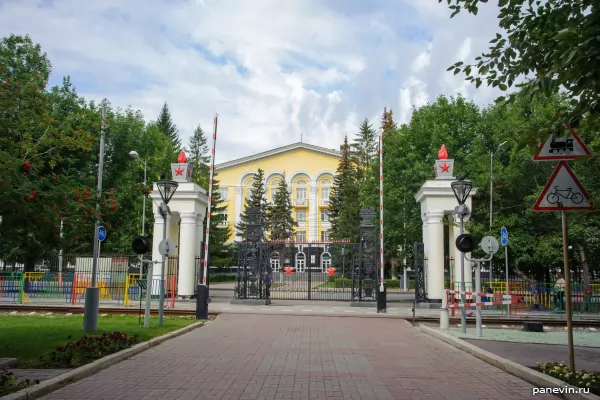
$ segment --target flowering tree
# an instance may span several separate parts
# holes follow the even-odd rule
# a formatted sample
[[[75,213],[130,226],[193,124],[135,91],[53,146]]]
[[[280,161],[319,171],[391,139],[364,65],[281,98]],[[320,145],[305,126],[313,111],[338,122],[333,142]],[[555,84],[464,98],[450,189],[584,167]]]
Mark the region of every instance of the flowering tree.
[[[91,134],[100,127],[92,121],[93,115],[71,87],[67,78],[62,88],[46,91],[51,64],[38,45],[34,45],[29,37],[12,35],[0,41],[0,139],[0,215],[4,218],[0,230],[0,249],[3,258],[23,256],[27,259],[34,259],[43,253],[78,241],[81,231],[91,231],[96,218],[102,219],[106,214],[117,209],[114,189],[99,194],[89,187],[93,185],[90,171],[81,169],[90,163],[81,162],[81,157],[94,157],[89,153],[96,138]],[[64,239],[60,240],[60,220],[64,221]],[[101,207],[95,207],[98,200]]]

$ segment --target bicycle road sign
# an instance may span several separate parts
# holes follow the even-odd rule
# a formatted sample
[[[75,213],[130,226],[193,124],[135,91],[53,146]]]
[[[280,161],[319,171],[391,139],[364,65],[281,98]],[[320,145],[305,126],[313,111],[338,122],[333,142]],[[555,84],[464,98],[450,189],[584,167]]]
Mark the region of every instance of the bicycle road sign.
[[[540,212],[545,211],[595,210],[591,200],[588,194],[579,181],[569,166],[566,161],[560,161],[535,204],[532,210]]]

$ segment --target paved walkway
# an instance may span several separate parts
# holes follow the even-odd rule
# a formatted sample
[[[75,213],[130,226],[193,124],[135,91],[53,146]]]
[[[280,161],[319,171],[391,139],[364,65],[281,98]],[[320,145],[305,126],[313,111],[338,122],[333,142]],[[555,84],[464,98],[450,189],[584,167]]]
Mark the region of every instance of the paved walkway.
[[[568,340],[568,334],[566,330],[562,331],[530,332],[514,329],[482,328],[482,338],[477,338],[475,327],[468,327],[466,334],[461,333],[460,328],[449,328],[446,332],[461,339],[484,340],[491,340],[508,342],[523,343],[558,345],[566,344]],[[588,347],[596,348],[600,347],[600,334],[595,327],[593,331],[587,330],[575,330],[573,333],[573,339],[574,345]]]
[[[239,400],[312,399],[450,399],[473,400],[500,399],[529,399],[533,395],[531,385],[413,328],[405,321],[386,319],[251,315],[223,315],[207,325],[162,344],[86,379],[67,386],[45,397],[46,400],[97,399],[117,400],[152,399],[170,400],[201,399]],[[554,397],[535,396],[548,399]]]
[[[568,350],[566,345],[535,344],[531,343],[523,343],[505,342],[489,340],[479,340],[463,339],[466,341],[485,350],[528,367],[535,367],[538,362],[568,362]],[[600,348],[580,347],[576,345],[574,349],[575,359],[575,365],[576,369],[600,372]]]

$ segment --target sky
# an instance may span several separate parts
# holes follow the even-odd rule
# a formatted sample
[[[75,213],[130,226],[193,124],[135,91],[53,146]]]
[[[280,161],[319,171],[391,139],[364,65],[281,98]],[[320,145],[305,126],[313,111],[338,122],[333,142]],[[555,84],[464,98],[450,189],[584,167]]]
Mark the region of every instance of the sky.
[[[367,117],[378,130],[384,106],[392,109],[397,123],[408,123],[413,108],[432,102],[441,94],[449,96],[460,94],[482,106],[491,103],[500,93],[483,85],[479,89],[446,69],[456,61],[470,62],[489,47],[489,42],[498,30],[497,6],[482,4],[478,16],[462,13],[452,19],[445,1],[429,0],[0,0],[0,35],[29,34],[47,54],[53,65],[52,84],[59,84],[67,74],[79,93],[89,100],[108,99],[113,105],[141,110],[148,121],[155,119],[166,101],[185,145],[197,124],[210,134],[215,113],[219,114],[216,161],[220,163],[304,140],[309,144],[338,149],[345,135],[354,136],[361,122]]]

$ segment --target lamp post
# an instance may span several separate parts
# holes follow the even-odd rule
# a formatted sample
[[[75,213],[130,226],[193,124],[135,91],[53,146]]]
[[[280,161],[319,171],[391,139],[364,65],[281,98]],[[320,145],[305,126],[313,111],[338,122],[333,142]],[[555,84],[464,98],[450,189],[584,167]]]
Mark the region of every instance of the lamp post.
[[[163,242],[166,238],[167,234],[167,217],[169,213],[168,204],[178,187],[178,182],[164,179],[164,174],[156,184],[162,200],[159,210],[163,218]],[[165,258],[163,258],[161,269],[159,304],[159,316],[158,325],[163,327],[164,311],[165,287],[164,283],[165,277]]]
[[[142,161],[137,151],[134,150],[129,152],[129,156],[135,159],[143,164],[144,168],[144,179],[143,181],[144,189],[147,183],[147,161]],[[146,195],[147,194],[143,193],[143,202],[142,225],[142,236],[145,236],[145,223],[146,201]]]
[[[96,219],[95,226],[93,249],[92,274],[90,287],[86,287],[85,294],[84,315],[83,324],[84,332],[95,332],[98,327],[99,297],[99,289],[96,284],[97,282],[97,276],[99,245],[99,221]],[[98,195],[99,197],[103,189],[102,182],[104,162],[105,140],[105,134],[108,129],[106,121],[107,107],[104,105],[102,109],[102,117],[100,137],[99,159],[98,168],[98,180],[97,185]],[[96,210],[100,209],[99,200],[96,206]]]
[[[455,209],[453,215],[460,217],[460,234],[464,234],[464,217],[469,215],[470,211],[465,203],[469,195],[472,188],[471,182],[462,178],[451,183],[451,187],[459,204]],[[466,289],[465,282],[464,270],[465,254],[461,252],[461,262],[460,273],[461,289],[460,287],[461,295],[461,303],[465,304],[465,294]],[[464,306],[461,309],[461,332],[466,334],[466,310]]]
[[[500,143],[497,148],[495,152],[490,152],[490,210],[489,221],[490,235],[492,230],[492,224],[493,202],[493,161],[494,157],[502,148],[508,141],[503,141],[505,142]],[[490,259],[490,264],[489,279],[491,283],[493,277],[492,268],[492,262]]]

